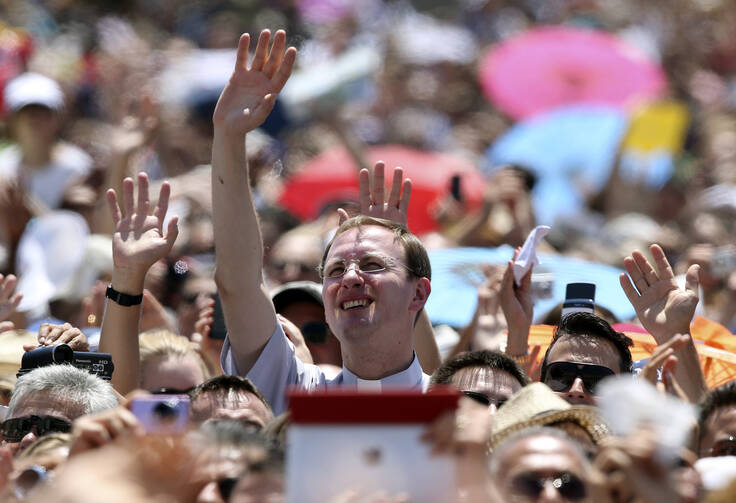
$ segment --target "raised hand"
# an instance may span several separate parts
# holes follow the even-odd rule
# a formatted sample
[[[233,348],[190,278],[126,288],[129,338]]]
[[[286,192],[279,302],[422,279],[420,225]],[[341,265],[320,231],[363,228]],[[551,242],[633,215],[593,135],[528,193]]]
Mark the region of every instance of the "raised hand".
[[[167,255],[172,248],[178,234],[177,217],[170,219],[165,235],[162,228],[168,207],[170,187],[165,181],[162,185],[157,205],[153,207],[149,199],[148,176],[142,172],[138,176],[138,194],[137,203],[134,199],[134,184],[132,179],[126,178],[123,182],[123,213],[118,203],[118,196],[112,189],[107,192],[108,203],[115,227],[113,238],[113,249],[114,275],[119,282],[134,285],[137,290],[133,294],[140,293],[146,272],[154,263]]]
[[[678,333],[689,333],[689,328],[698,300],[698,279],[699,267],[696,263],[688,269],[686,275],[686,285],[684,290],[679,288],[672,270],[661,247],[655,244],[649,247],[655,263],[656,270],[638,249],[624,259],[624,265],[629,277],[622,273],[620,277],[620,283],[627,297],[635,309],[638,317],[644,328],[660,343],[667,340]]]
[[[290,76],[296,58],[296,49],[291,47],[285,51],[286,35],[283,30],[277,31],[273,38],[273,44],[269,52],[270,30],[263,30],[260,34],[253,57],[248,68],[250,37],[249,33],[241,35],[238,45],[235,67],[228,83],[219,98],[213,117],[213,121],[216,127],[223,127],[227,133],[242,135],[260,126],[273,108],[277,96]]]
[[[17,278],[13,275],[4,276],[0,273],[0,332],[11,330],[15,328],[13,322],[6,320],[14,313],[22,298],[22,293],[13,293],[17,283]]]
[[[372,217],[390,220],[407,226],[407,215],[411,194],[412,187],[411,180],[403,178],[403,169],[399,167],[394,168],[392,184],[388,200],[385,199],[385,180],[384,173],[385,165],[383,161],[378,161],[374,167],[372,173],[367,169],[362,169],[359,174],[359,188],[360,214]],[[344,210],[339,208],[340,224],[348,219],[348,213]]]
[[[517,287],[514,280],[513,264],[520,250],[517,248],[512,259],[508,263],[502,280],[500,297],[501,308],[508,324],[508,339],[506,353],[513,356],[521,356],[527,354],[528,337],[533,315],[533,302],[531,294],[531,283],[532,267],[521,280],[521,284]]]

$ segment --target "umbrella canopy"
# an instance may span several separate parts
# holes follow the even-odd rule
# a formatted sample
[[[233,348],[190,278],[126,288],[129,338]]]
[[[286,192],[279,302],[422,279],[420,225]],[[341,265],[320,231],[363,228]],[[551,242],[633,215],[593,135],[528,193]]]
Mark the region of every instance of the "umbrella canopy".
[[[494,142],[485,154],[485,165],[492,166],[508,163],[521,165],[535,174],[538,180],[532,196],[538,223],[553,224],[555,216],[573,213],[581,207],[584,197],[579,188],[591,193],[599,192],[609,179],[619,146],[628,128],[628,118],[619,110],[611,107],[578,105],[558,109],[549,113],[516,124]]]
[[[552,26],[529,30],[489,50],[481,61],[479,77],[485,96],[500,109],[515,119],[527,118],[563,105],[577,103],[600,104],[623,107],[638,101],[645,101],[662,96],[666,90],[666,78],[662,69],[634,47],[616,36],[600,31],[574,27]]]
[[[691,328],[692,337],[696,339],[696,348],[707,385],[711,389],[726,383],[736,378],[736,353],[710,346],[707,341],[700,343],[709,334],[700,332],[706,325],[715,323],[697,316]],[[631,349],[632,357],[636,371],[644,366],[657,345],[653,337],[645,331],[637,327],[632,331],[622,324],[613,325],[614,330],[623,332],[634,341],[634,345]],[[555,327],[546,325],[534,325],[530,328],[529,347],[539,345],[540,349],[536,360],[540,365],[554,334]]]
[[[430,211],[432,205],[439,197],[443,197],[449,192],[452,175],[460,175],[462,195],[470,210],[477,208],[482,203],[485,187],[484,179],[471,163],[465,160],[435,152],[425,152],[398,145],[370,146],[364,151],[369,165],[381,160],[386,163],[386,182],[390,183],[393,166],[403,167],[405,175],[413,181],[412,193],[408,216],[409,228],[417,235],[436,229],[437,225]],[[287,180],[279,202],[301,219],[313,219],[329,203],[358,200],[358,169],[355,162],[346,149],[341,147],[326,151],[309,161],[294,175]]]
[[[513,248],[507,245],[496,248],[456,248],[432,250],[429,254],[432,270],[432,292],[425,307],[433,324],[447,324],[454,327],[464,327],[471,321],[477,302],[477,288],[484,279],[481,267],[485,264],[504,264],[513,256]],[[605,265],[558,255],[539,253],[540,264],[534,268],[534,273],[551,273],[554,279],[552,298],[540,299],[535,302],[534,308],[535,316],[539,318],[564,301],[566,284],[572,282],[590,282],[596,284],[596,304],[609,309],[618,319],[627,320],[635,317],[635,312],[620,286],[619,275],[623,270]]]

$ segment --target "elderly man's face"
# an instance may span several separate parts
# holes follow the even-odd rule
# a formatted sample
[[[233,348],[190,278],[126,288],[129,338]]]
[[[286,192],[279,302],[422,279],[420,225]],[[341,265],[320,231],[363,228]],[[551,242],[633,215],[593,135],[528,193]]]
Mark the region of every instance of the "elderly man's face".
[[[484,397],[487,401],[490,414],[494,414],[500,406],[522,387],[518,380],[508,373],[502,370],[479,366],[472,366],[463,368],[456,372],[451,379],[451,384],[463,392],[467,392],[470,397],[476,399]],[[473,394],[480,394],[481,396]]]
[[[701,438],[699,453],[700,457],[736,455],[736,406],[732,405],[719,408],[714,411],[705,423]]]
[[[500,468],[495,477],[503,497],[503,501],[526,502],[570,502],[581,503],[590,501],[589,490],[587,479],[588,473],[582,457],[570,443],[556,437],[543,434],[522,439],[500,453],[502,459],[496,460]]]
[[[18,418],[24,418],[32,416],[37,416],[41,418],[47,417],[51,417],[71,423],[75,419],[85,414],[83,405],[73,402],[66,397],[55,394],[45,391],[39,391],[31,394],[19,400],[12,413],[6,420]],[[39,436],[39,431],[34,426],[22,438],[19,442],[8,442],[7,444],[14,453],[21,451],[34,442]]]
[[[577,363],[589,365],[592,367],[581,367],[592,371],[602,371],[608,368],[614,374],[619,374],[621,366],[620,356],[615,346],[607,340],[596,337],[592,339],[565,335],[557,340],[549,352],[547,359],[548,370],[544,381],[551,388],[561,397],[572,404],[595,405],[595,396],[590,387],[585,385],[583,374],[586,370],[582,370],[580,376],[574,376],[569,379],[560,379],[553,385],[554,373],[549,371],[552,364],[559,362]],[[569,381],[569,385],[563,386],[560,383]],[[587,382],[595,381],[592,376]],[[602,369],[592,366],[604,367]]]

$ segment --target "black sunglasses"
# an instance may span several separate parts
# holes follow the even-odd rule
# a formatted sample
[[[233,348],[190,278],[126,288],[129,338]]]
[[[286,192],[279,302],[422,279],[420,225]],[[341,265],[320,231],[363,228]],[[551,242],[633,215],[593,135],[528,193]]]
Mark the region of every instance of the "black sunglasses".
[[[543,382],[551,389],[556,392],[563,392],[569,390],[577,377],[581,378],[585,387],[590,394],[595,394],[595,390],[600,381],[607,377],[615,375],[614,371],[607,367],[599,365],[567,362],[556,362],[548,365],[546,369]]]
[[[192,387],[186,389],[182,389],[162,387],[155,390],[151,391],[151,394],[156,395],[188,395],[195,389]]]
[[[497,409],[504,405],[508,399],[494,399],[480,392],[467,390],[461,390],[462,394],[487,407],[494,403]]]
[[[71,423],[62,419],[50,416],[43,416],[31,415],[31,416],[9,419],[2,423],[2,434],[5,441],[12,443],[20,442],[27,434],[35,430],[36,436],[40,437],[52,433],[66,433],[71,431]]]
[[[536,500],[549,481],[557,492],[567,501],[580,501],[585,498],[587,493],[585,485],[581,479],[576,475],[568,472],[564,472],[550,476],[544,476],[531,472],[527,472],[516,475],[511,481],[511,485],[512,491],[517,495]]]
[[[705,453],[704,457],[713,457],[732,456],[736,456],[736,437],[730,436],[714,443],[714,445]]]

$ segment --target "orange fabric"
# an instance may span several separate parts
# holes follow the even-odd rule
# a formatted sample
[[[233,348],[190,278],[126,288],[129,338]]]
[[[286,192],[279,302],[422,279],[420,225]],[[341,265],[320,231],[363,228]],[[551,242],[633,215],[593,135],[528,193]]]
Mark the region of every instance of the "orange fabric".
[[[709,387],[715,387],[736,378],[736,337],[720,324],[701,317],[696,317],[691,327],[691,332],[694,339],[703,343],[696,343],[696,348],[699,354],[706,381]],[[536,345],[541,346],[536,360],[540,365],[554,334],[555,327],[547,325],[533,325],[530,330],[529,341],[529,347],[530,353]],[[656,343],[651,335],[643,333],[625,332],[634,342],[631,352],[634,361],[649,358],[656,347]]]

